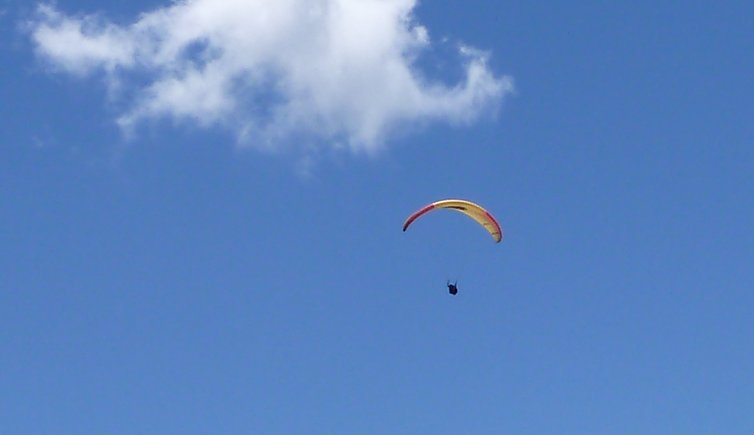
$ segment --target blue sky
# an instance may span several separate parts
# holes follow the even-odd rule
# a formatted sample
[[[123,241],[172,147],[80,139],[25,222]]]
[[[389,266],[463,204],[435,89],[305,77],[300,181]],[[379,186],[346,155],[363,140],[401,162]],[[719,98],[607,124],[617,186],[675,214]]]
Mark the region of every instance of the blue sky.
[[[754,267],[754,121],[754,5],[750,2],[513,2],[451,1],[317,2],[325,11],[354,8],[338,22],[300,13],[300,1],[281,2],[269,30],[254,26],[251,40],[217,37],[236,28],[227,16],[254,17],[272,10],[264,0],[234,6],[228,1],[190,3],[207,28],[170,18],[140,34],[132,24],[156,12],[175,11],[167,1],[59,0],[43,14],[32,2],[0,0],[0,132],[0,433],[601,433],[752,433],[754,429]],[[439,211],[401,233],[404,217],[428,202],[450,196],[478,201],[499,218],[507,236],[498,246],[466,217]],[[178,84],[219,58],[220,69],[176,93],[160,93],[158,83]],[[179,54],[170,54],[167,40],[196,30]],[[446,279],[459,279],[459,296],[447,295]],[[87,20],[84,33],[61,33]],[[209,20],[212,4],[229,8]]]

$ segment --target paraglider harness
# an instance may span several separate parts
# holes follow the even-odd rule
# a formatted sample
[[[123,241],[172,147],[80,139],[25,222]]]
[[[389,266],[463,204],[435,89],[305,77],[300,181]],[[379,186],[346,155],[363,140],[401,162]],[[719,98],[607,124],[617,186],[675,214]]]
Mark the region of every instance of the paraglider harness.
[[[448,288],[449,294],[454,295],[456,295],[458,292],[457,285],[457,281],[456,281],[452,283],[448,280],[446,284]]]

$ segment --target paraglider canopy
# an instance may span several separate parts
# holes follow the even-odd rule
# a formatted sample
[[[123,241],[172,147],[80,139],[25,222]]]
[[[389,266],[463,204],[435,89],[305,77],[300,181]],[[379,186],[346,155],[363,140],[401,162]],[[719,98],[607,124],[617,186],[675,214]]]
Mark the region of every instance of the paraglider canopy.
[[[503,232],[501,227],[495,218],[486,210],[477,204],[466,200],[456,199],[447,199],[431,203],[418,210],[409,216],[404,223],[403,228],[404,233],[412,223],[417,219],[433,210],[442,209],[448,209],[460,212],[470,217],[485,228],[496,242],[500,242],[503,237]]]

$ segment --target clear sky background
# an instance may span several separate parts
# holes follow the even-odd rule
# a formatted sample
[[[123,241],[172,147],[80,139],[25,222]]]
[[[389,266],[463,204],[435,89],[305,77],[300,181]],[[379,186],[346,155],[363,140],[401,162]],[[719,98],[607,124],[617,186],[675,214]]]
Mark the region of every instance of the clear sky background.
[[[754,5],[751,1],[497,2],[474,0],[363,2],[247,2],[211,0],[185,6],[197,21],[180,22],[167,0],[131,1],[60,0],[45,9],[25,0],[0,1],[0,433],[279,433],[754,434]],[[452,196],[479,202],[499,218],[507,237],[498,245],[468,218],[447,211],[428,215],[403,234],[402,221],[423,204]],[[446,279],[458,279],[459,295],[447,295]]]

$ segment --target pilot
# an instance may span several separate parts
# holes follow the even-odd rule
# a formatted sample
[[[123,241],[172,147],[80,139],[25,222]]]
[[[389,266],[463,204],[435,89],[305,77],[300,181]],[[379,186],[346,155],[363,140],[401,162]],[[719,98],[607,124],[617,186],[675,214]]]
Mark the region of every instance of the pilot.
[[[450,283],[450,281],[447,281],[447,285],[449,293],[452,295],[456,295],[458,291],[457,286],[456,287],[457,282]]]

